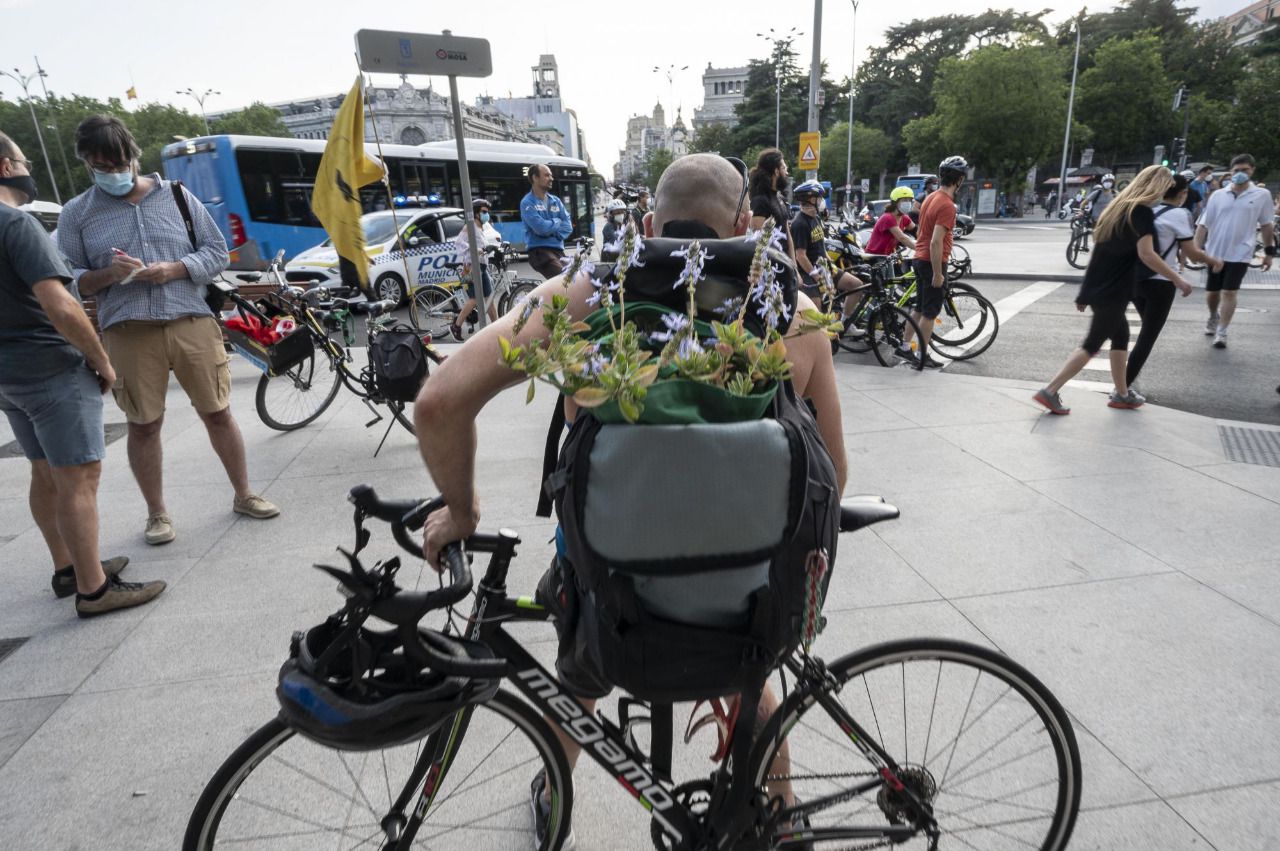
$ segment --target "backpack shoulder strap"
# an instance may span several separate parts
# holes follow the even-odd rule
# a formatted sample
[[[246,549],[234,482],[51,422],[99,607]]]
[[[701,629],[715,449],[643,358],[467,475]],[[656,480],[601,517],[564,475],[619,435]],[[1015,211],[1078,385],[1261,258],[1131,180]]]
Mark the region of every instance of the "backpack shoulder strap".
[[[544,457],[540,491],[536,511],[537,517],[550,517],[552,513],[553,499],[549,481],[557,467],[560,443],[566,421],[564,395],[558,395],[557,402],[550,421],[544,451]]]
[[[175,202],[179,208],[193,251],[198,250],[198,246],[193,219],[185,194],[183,184],[175,179],[171,184]]]

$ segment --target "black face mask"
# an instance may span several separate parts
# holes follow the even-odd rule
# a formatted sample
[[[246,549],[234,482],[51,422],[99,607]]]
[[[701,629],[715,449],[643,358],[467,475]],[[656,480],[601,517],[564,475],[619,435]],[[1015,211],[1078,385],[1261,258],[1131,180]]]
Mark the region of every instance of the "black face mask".
[[[38,188],[33,178],[29,175],[19,175],[10,177],[0,177],[0,186],[7,186],[27,195],[27,204],[36,201],[38,196]]]
[[[714,229],[700,222],[693,220],[674,220],[664,223],[661,235],[662,237],[677,238],[718,239],[719,235]]]

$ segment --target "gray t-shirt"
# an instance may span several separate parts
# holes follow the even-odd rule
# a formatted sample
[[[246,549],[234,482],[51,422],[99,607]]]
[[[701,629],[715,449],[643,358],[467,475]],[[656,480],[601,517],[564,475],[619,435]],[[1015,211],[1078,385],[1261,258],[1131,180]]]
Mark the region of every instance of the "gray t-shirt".
[[[53,278],[68,284],[71,280],[71,273],[50,237],[31,215],[5,204],[0,204],[0,384],[23,384],[44,380],[83,362],[83,355],[59,334],[35,297],[32,286],[40,281]]]

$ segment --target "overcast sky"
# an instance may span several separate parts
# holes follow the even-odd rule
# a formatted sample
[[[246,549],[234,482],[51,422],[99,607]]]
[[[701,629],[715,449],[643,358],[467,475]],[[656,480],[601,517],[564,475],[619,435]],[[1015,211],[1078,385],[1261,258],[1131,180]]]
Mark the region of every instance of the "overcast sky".
[[[220,90],[205,103],[210,111],[237,108],[258,100],[273,102],[348,90],[356,75],[353,35],[360,28],[429,32],[451,29],[455,35],[487,38],[492,44],[494,72],[490,78],[459,80],[462,97],[470,103],[478,93],[531,95],[532,67],[543,52],[558,59],[564,103],[577,112],[595,167],[610,176],[630,115],[650,112],[656,100],[682,106],[687,126],[702,98],[700,75],[707,65],[736,66],[766,55],[769,47],[755,34],[771,27],[783,31],[794,27],[806,35],[796,43],[806,66],[812,51],[813,13],[812,2],[697,2],[690,0],[641,2],[542,0],[524,3],[415,0],[376,3],[333,0],[222,0],[195,2],[145,0],[116,6],[82,0],[0,0],[0,64],[30,72],[37,54],[55,93],[121,98],[133,83],[143,101],[165,101],[196,110],[195,102],[174,92],[184,88]],[[885,29],[911,19],[955,12],[979,12],[990,6],[1033,11],[1048,7],[1053,25],[1076,12],[1079,0],[1009,0],[981,3],[930,0],[902,3],[861,0],[857,23],[857,56],[860,61],[880,40]],[[825,0],[821,52],[836,79],[847,75],[852,61],[854,15],[850,0]],[[1203,0],[1199,14],[1215,18],[1246,6],[1248,0]],[[676,73],[673,93],[654,66],[690,66]],[[14,81],[0,76],[0,92],[10,101],[21,93]],[[375,77],[375,84],[397,84],[396,77]],[[447,80],[438,77],[432,83],[447,94]],[[1093,11],[1115,4],[1095,3]]]

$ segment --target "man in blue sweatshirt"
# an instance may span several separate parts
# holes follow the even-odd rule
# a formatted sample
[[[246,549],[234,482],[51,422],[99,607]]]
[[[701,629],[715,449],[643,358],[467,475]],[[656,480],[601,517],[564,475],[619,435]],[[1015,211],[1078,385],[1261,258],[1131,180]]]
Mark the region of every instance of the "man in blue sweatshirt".
[[[529,262],[533,269],[547,279],[558,276],[564,269],[564,240],[572,233],[573,227],[568,213],[560,199],[550,193],[554,179],[547,165],[537,164],[529,168],[528,176],[532,189],[522,200],[520,206],[521,217],[525,230],[526,244]]]

